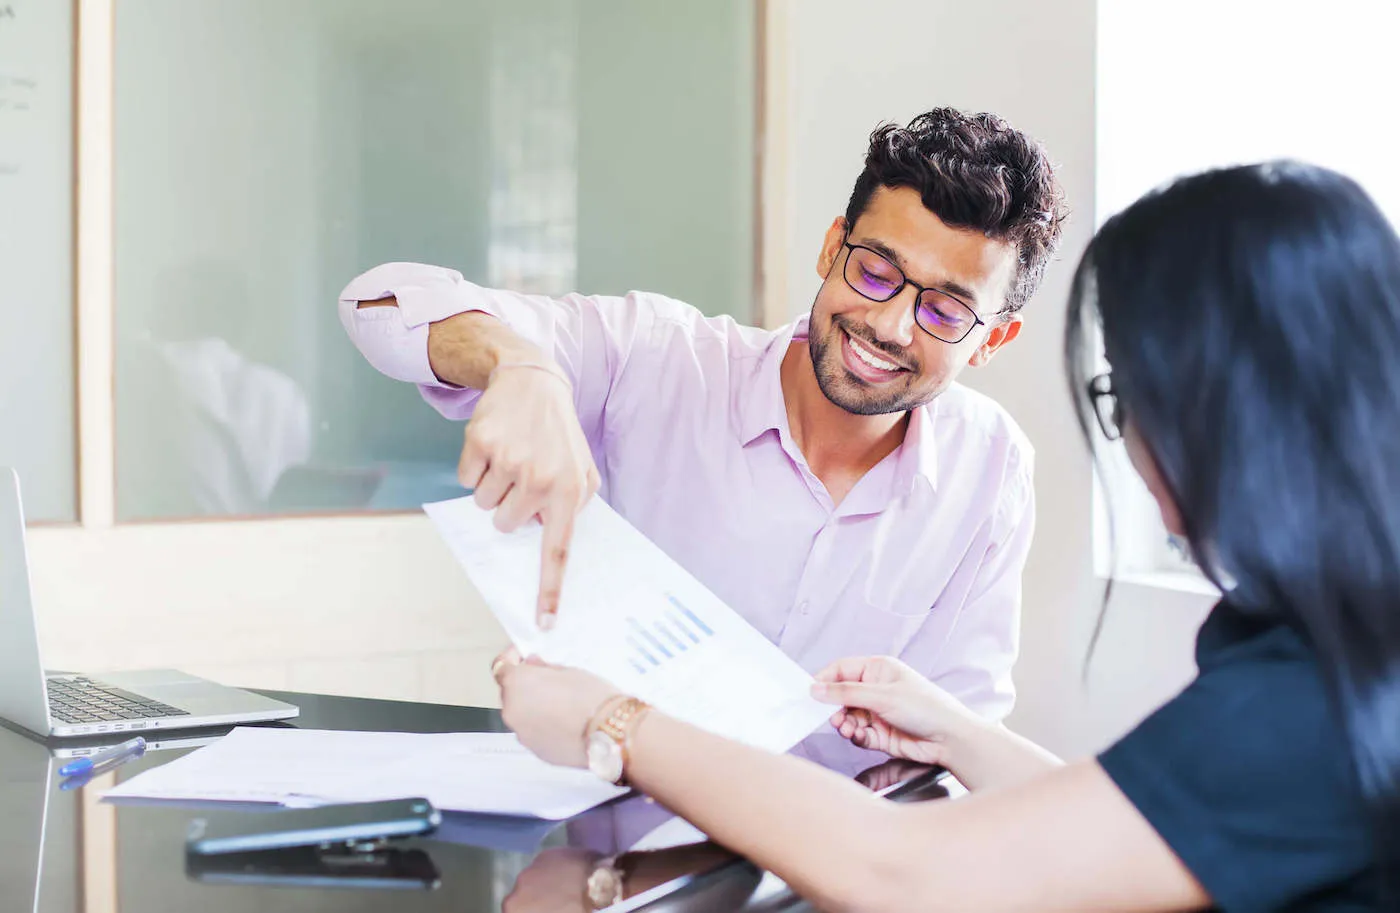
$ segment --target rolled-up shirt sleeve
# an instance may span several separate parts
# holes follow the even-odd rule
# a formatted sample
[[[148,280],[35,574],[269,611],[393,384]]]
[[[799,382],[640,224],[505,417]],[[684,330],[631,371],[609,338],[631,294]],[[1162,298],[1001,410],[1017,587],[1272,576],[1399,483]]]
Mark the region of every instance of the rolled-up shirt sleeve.
[[[386,263],[359,275],[348,284],[339,296],[340,319],[351,339],[373,367],[392,378],[430,387],[450,387],[436,377],[429,364],[427,346],[429,324],[457,314],[482,308],[474,307],[467,293],[467,284],[459,272],[441,267],[412,263]],[[359,302],[377,300],[395,296],[398,307],[359,308]]]
[[[435,375],[428,358],[429,325],[460,313],[478,311],[496,318],[553,357],[571,380],[581,423],[590,437],[600,426],[609,396],[627,364],[635,343],[650,334],[657,312],[656,302],[639,302],[637,293],[622,297],[570,295],[559,299],[483,288],[468,281],[456,270],[418,263],[386,263],[353,279],[339,295],[339,316],[352,341],[374,368],[392,378],[416,384],[424,398],[446,418],[465,419],[471,416],[481,392],[445,383]],[[359,303],[390,297],[396,298],[398,307],[359,307]]]

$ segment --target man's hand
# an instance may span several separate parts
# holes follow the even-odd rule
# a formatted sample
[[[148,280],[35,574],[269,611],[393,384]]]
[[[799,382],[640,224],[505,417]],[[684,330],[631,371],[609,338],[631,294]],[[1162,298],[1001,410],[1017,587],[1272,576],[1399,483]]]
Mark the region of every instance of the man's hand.
[[[491,315],[468,310],[431,323],[426,347],[430,369],[439,380],[456,386],[484,391],[468,424],[458,472],[462,486],[475,491],[475,499],[482,508],[495,511],[494,524],[506,533],[535,517],[543,523],[540,588],[537,604],[537,622],[543,630],[552,627],[556,616],[575,516],[599,487],[599,475],[578,419],[569,379],[546,354]],[[360,301],[357,308],[397,307],[396,296]]]
[[[543,630],[552,627],[556,617],[575,516],[599,488],[599,475],[576,413],[569,381],[553,363],[541,360],[539,366],[506,362],[494,371],[466,429],[459,467],[460,484],[475,491],[475,500],[483,509],[494,510],[494,525],[503,532],[510,532],[537,516],[544,526],[537,622]]]

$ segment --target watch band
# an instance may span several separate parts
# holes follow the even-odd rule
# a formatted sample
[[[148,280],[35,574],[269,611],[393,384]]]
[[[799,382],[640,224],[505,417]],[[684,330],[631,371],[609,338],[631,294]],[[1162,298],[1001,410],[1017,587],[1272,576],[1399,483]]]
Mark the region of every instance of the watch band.
[[[622,776],[615,782],[620,786],[628,785],[626,772],[630,759],[630,747],[631,733],[637,723],[651,706],[636,697],[626,697],[611,703],[594,731],[604,735],[617,744],[621,752],[622,764]]]

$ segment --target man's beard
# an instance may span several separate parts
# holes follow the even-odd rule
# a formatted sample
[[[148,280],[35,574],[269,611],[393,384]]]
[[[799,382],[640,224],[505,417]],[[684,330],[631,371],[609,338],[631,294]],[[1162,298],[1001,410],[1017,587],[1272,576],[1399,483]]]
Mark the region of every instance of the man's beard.
[[[827,333],[819,335],[809,331],[809,352],[819,387],[828,400],[845,411],[859,415],[874,415],[908,411],[922,405],[933,397],[921,398],[910,389],[909,381],[920,376],[915,372],[909,372],[902,383],[893,385],[887,390],[874,388],[853,377],[845,366],[841,350],[842,344],[841,337],[842,331],[880,351],[888,351],[889,347],[851,331],[850,326],[837,315],[830,318]],[[809,326],[815,323],[815,312]]]

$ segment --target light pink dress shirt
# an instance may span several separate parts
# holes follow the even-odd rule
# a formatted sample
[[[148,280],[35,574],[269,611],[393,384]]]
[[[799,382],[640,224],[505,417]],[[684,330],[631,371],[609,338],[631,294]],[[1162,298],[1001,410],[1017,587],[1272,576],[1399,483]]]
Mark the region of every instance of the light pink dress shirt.
[[[741,326],[728,317],[707,317],[689,305],[653,293],[555,299],[480,288],[449,268],[390,262],[356,277],[341,294],[340,317],[352,340],[373,366],[390,377],[417,384],[426,400],[448,419],[469,419],[480,393],[443,384],[432,374],[427,355],[428,324],[466,310],[489,313],[552,355],[573,381],[578,414],[602,478],[601,497],[801,665],[812,673],[841,656],[895,654],[989,719],[1004,718],[1015,700],[1010,672],[1017,654],[1021,576],[1033,532],[1032,447],[1008,415],[990,399],[956,384],[912,415],[904,443],[875,467],[836,506],[791,437],[778,370],[791,341],[806,338],[806,319],[774,331]],[[356,308],[356,302],[395,295],[398,308]]]

